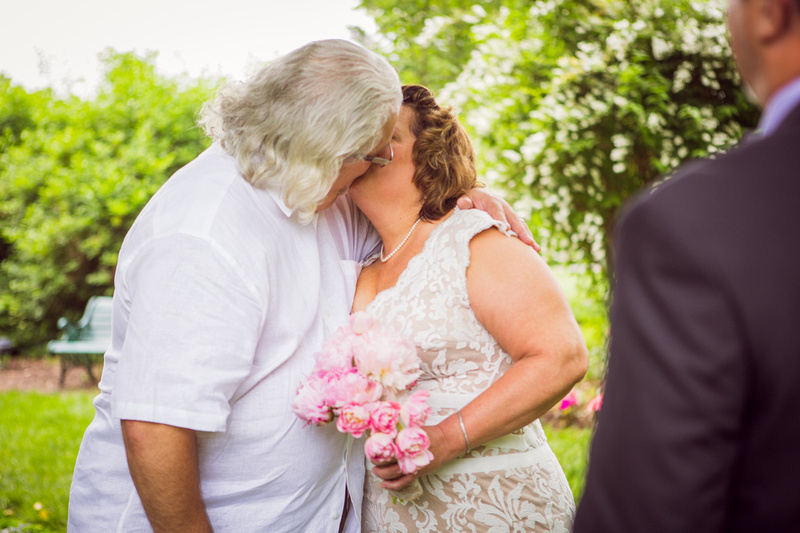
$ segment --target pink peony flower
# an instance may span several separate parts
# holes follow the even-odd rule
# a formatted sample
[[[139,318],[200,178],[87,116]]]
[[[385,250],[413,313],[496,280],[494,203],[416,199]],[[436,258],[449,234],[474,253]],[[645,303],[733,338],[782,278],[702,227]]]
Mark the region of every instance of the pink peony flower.
[[[395,402],[387,401],[381,401],[374,404],[372,412],[370,416],[370,426],[373,431],[391,435],[393,438],[397,433],[397,425],[400,413],[400,405]]]
[[[410,395],[402,405],[393,400],[402,392],[407,391],[415,385],[420,374],[420,364],[415,345],[392,329],[381,327],[369,313],[361,312],[351,315],[349,326],[340,327],[326,342],[317,357],[313,372],[300,386],[292,406],[298,416],[309,423],[322,425],[336,418],[337,430],[359,438],[366,433],[365,453],[372,462],[383,463],[396,459],[402,472],[411,473],[430,463],[433,459],[427,434],[421,428],[432,411],[427,404],[429,391],[417,391]],[[402,420],[404,428],[398,432]]]
[[[336,423],[337,429],[343,433],[350,433],[356,438],[360,438],[370,427],[370,406],[357,403],[349,403],[341,407]]]
[[[430,444],[429,438],[424,430],[420,428],[415,428],[405,428],[400,431],[396,438],[396,443],[401,454],[415,455],[429,448]]]
[[[426,403],[430,393],[426,390],[418,390],[409,397],[402,406],[400,410],[400,419],[405,427],[420,427],[424,424],[431,412],[430,406]]]
[[[371,314],[364,311],[360,311],[350,315],[350,327],[352,328],[352,332],[358,335],[364,334],[374,326],[375,326],[375,321]]]
[[[429,450],[430,442],[426,433],[420,428],[415,428],[405,428],[400,431],[395,441],[398,449],[398,462],[401,472],[406,474],[415,472],[420,468],[432,462],[433,456]]]
[[[322,351],[316,355],[315,371],[322,372],[330,372],[342,368],[349,368],[353,367],[353,348],[352,344],[353,334],[349,328],[345,327],[341,327],[324,343]]]
[[[301,383],[294,400],[292,404],[292,408],[299,418],[309,423],[317,425],[324,425],[332,420],[333,414],[330,407],[325,400],[327,383],[321,375],[314,374]]]
[[[325,400],[327,404],[336,409],[340,408],[346,404],[352,402],[365,404],[376,401],[381,397],[382,389],[379,385],[355,368],[340,368],[323,374],[323,379],[327,382]]]
[[[590,400],[587,405],[587,409],[592,412],[596,412],[600,410],[602,406],[603,400],[603,393],[598,393],[595,397]]]
[[[420,468],[430,464],[434,457],[432,453],[426,449],[415,455],[404,454],[398,457],[398,465],[402,473],[407,474],[416,472]]]
[[[397,457],[397,447],[392,436],[384,433],[372,433],[370,437],[365,441],[364,448],[365,454],[370,461],[377,464],[388,462]]]
[[[355,364],[363,373],[379,383],[386,389],[395,393],[400,391],[407,390],[414,386],[420,374],[420,363],[414,344],[402,336],[387,328],[379,327],[373,327],[354,339],[353,343]]]
[[[570,391],[570,393],[561,400],[560,407],[561,410],[566,410],[574,405],[578,403],[576,394],[574,391]]]

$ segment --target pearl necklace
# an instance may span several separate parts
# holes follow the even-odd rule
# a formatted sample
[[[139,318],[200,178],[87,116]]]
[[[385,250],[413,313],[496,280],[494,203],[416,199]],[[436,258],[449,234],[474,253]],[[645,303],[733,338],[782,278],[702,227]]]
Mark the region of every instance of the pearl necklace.
[[[381,262],[386,262],[401,249],[408,240],[415,229],[421,220],[421,217],[416,221],[400,244],[388,255],[384,257],[383,253],[384,249],[383,243],[380,251],[380,258]]]

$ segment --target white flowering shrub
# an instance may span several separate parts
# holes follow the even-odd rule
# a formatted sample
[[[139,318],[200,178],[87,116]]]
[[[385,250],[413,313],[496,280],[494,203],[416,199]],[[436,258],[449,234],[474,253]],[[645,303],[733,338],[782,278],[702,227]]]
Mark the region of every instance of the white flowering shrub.
[[[362,0],[361,6],[374,16],[383,37],[375,46],[398,67],[403,83],[421,83],[434,89],[440,102],[455,105],[473,134],[478,150],[483,181],[505,189],[517,208],[530,217],[535,234],[552,260],[586,265],[599,276],[611,271],[610,253],[612,226],[619,208],[632,193],[668,174],[687,159],[712,155],[731,146],[757,120],[757,111],[744,97],[727,40],[724,0],[569,0],[468,2],[461,0],[420,0],[397,3],[386,0]]]

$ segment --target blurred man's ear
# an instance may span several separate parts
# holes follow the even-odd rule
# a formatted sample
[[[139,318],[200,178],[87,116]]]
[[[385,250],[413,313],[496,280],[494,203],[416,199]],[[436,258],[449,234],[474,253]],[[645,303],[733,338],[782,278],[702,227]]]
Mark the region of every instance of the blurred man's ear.
[[[755,18],[753,24],[754,36],[763,44],[770,44],[778,40],[788,32],[792,24],[792,20],[797,9],[796,0],[749,0],[757,4],[751,12]]]

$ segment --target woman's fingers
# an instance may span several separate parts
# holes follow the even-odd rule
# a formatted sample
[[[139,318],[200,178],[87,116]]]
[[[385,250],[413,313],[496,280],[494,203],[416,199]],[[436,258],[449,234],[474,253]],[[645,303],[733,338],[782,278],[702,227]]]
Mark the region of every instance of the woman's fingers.
[[[381,487],[385,489],[397,491],[402,490],[406,488],[412,484],[415,479],[415,475],[411,474],[405,474],[400,477],[396,479],[390,480],[386,480],[381,483]]]
[[[398,463],[395,462],[384,466],[377,466],[373,467],[372,471],[376,476],[385,481],[388,480],[393,480],[398,478],[404,475],[401,471]]]

